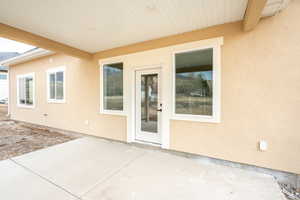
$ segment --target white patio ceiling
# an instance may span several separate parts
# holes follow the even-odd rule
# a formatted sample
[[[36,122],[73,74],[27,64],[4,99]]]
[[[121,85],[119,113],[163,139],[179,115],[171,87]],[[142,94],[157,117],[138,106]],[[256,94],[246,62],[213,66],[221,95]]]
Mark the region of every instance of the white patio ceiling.
[[[224,23],[242,20],[244,16],[247,4],[247,0],[25,0],[1,0],[0,5],[0,22],[53,40],[92,53],[103,50],[166,36],[190,31]],[[269,0],[265,11],[265,15],[272,15],[279,9],[282,4],[282,0]]]

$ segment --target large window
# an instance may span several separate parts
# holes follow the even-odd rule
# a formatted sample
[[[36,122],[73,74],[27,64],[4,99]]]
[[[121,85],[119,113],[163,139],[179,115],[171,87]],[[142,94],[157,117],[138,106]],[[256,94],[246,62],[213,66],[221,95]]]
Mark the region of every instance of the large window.
[[[122,112],[123,110],[123,63],[114,63],[112,64],[104,64],[102,68],[102,111],[104,112],[115,113]]]
[[[33,74],[29,74],[17,76],[17,95],[18,93],[17,103],[19,106],[26,107],[34,107],[34,74],[32,73]]]
[[[217,91],[216,86],[216,80],[213,80],[218,76],[214,76],[217,66],[214,62],[214,58],[215,54],[214,48],[208,48],[204,49],[192,50],[191,51],[176,53],[175,56],[175,63],[174,76],[175,80],[174,97],[175,98],[174,107],[175,116],[182,119],[197,120],[206,119],[202,121],[216,121],[218,112],[216,111],[217,107],[216,104],[218,100],[215,93]]]
[[[51,69],[47,71],[47,76],[48,94],[48,102],[60,103],[64,103],[65,101],[65,67],[58,67],[60,68]]]

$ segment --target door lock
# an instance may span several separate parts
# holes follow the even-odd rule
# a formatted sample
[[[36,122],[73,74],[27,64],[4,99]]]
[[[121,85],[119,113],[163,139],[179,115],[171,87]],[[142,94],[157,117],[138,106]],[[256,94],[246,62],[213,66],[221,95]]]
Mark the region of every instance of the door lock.
[[[160,103],[160,108],[157,109],[158,112],[162,112],[162,103]]]

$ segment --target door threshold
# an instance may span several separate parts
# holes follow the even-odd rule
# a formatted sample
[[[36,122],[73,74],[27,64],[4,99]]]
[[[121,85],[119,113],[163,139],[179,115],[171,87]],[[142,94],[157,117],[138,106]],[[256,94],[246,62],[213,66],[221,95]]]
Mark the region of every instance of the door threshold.
[[[148,142],[136,139],[135,140],[133,143],[141,144],[151,146],[157,147],[161,148],[162,146],[162,145],[158,143]]]

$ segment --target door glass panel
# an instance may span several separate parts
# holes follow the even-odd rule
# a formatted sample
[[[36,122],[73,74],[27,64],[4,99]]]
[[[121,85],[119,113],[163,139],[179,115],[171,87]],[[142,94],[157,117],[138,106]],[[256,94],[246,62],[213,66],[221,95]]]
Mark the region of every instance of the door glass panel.
[[[157,74],[152,74],[150,75],[142,75],[141,80],[141,130],[144,131],[148,132],[157,133],[158,131],[158,110],[157,112],[158,106],[158,78]]]

